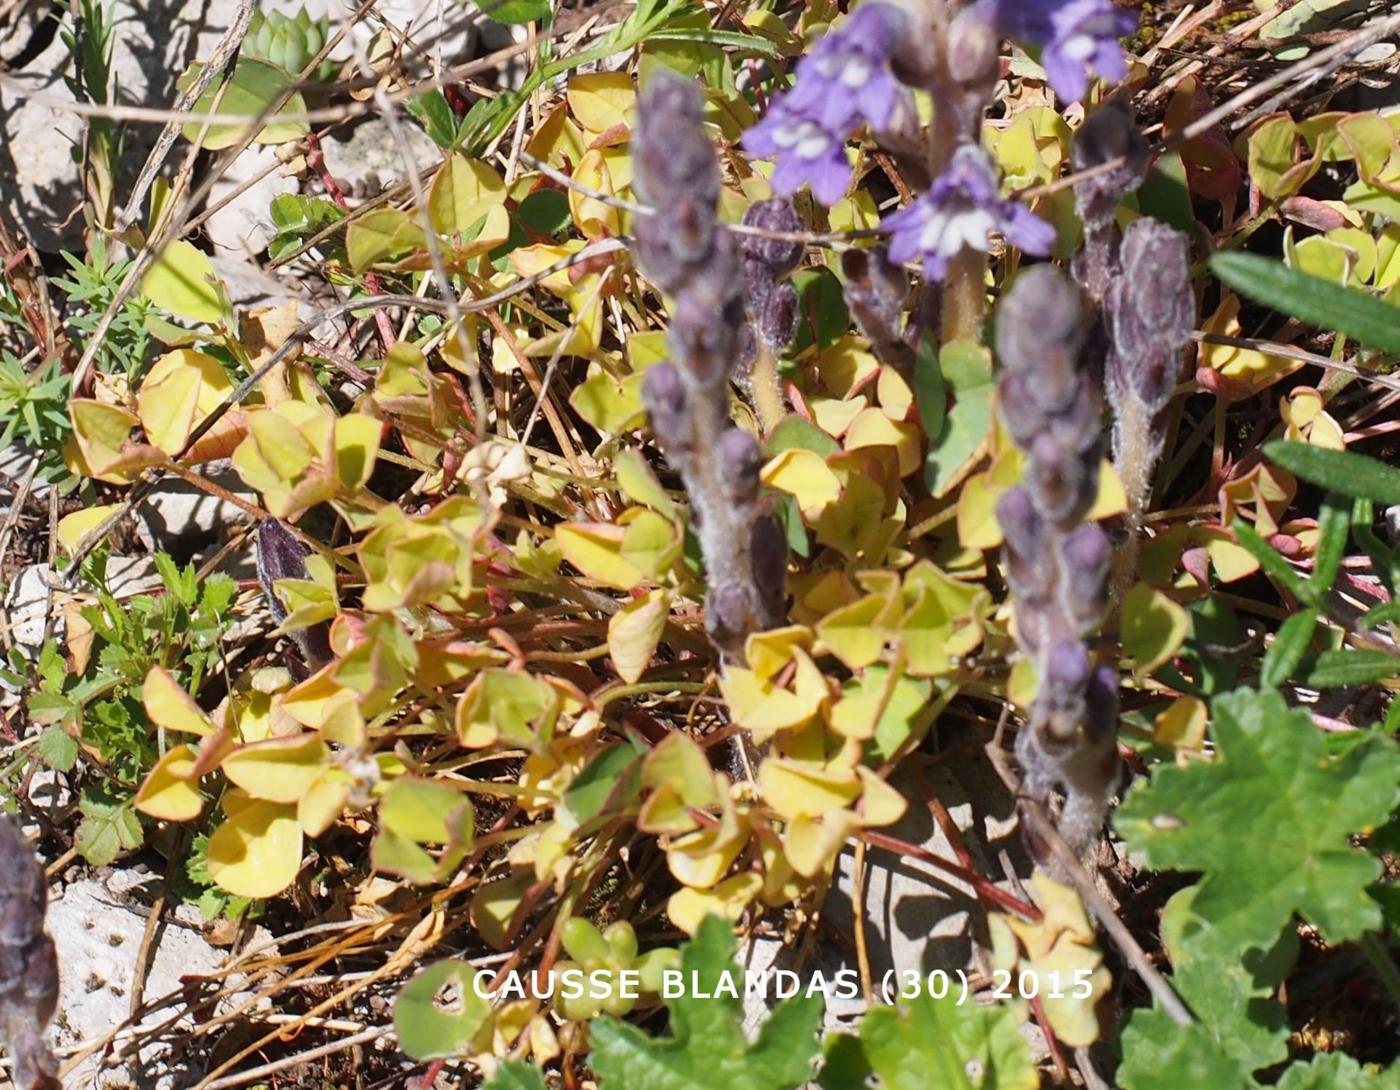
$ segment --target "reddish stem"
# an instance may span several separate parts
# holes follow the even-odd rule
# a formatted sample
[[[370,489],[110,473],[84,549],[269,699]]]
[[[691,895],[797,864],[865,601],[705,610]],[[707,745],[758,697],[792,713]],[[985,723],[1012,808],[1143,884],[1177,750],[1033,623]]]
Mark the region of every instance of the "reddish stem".
[[[350,210],[347,200],[338,182],[327,169],[318,134],[308,133],[306,137],[307,152],[305,157],[308,165],[319,177],[329,197],[340,209],[348,214]],[[383,350],[386,356],[397,340],[386,310],[379,309],[374,312],[374,318]],[[368,272],[364,275],[366,291],[373,295],[384,294],[384,289],[376,273]]]
[[[979,897],[993,902],[1003,909],[1013,912],[1030,921],[1039,921],[1042,915],[1039,909],[996,886],[987,879],[964,867],[943,858],[920,846],[883,833],[867,829],[860,832],[860,837],[868,843],[896,854],[919,859],[972,886]]]

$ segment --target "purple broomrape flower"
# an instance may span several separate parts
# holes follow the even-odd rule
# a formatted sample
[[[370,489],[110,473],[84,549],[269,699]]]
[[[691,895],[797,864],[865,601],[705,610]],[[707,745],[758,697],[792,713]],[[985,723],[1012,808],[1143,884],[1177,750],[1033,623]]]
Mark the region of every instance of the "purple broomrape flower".
[[[1127,75],[1127,64],[1119,39],[1132,33],[1137,27],[1137,16],[1132,12],[1115,6],[1112,0],[988,0],[992,5],[997,23],[1004,34],[1023,43],[1042,47],[1041,60],[1055,93],[1065,102],[1079,102],[1087,95],[1090,71],[1110,82],[1119,82]]]
[[[935,180],[930,190],[883,222],[892,233],[889,250],[892,260],[901,263],[920,258],[927,278],[941,280],[951,259],[965,247],[988,251],[990,234],[995,230],[1026,253],[1038,256],[1048,256],[1056,240],[1056,229],[1016,201],[1000,198],[995,171],[986,152],[976,145],[962,145],[945,171]]]
[[[797,65],[795,87],[781,100],[787,109],[812,120],[830,132],[848,134],[866,122],[875,130],[889,129],[898,109],[909,102],[908,95],[890,69],[889,58],[907,27],[905,13],[891,5],[867,1],[835,29],[827,33]]]
[[[865,123],[878,132],[887,130],[912,109],[908,94],[891,71],[889,58],[908,20],[902,11],[888,4],[868,2],[822,39],[797,65],[794,88],[771,103],[764,119],[743,135],[743,146],[754,157],[777,157],[772,182],[775,193],[786,197],[809,183],[817,200],[829,206],[840,200],[851,182],[852,171],[843,148],[846,140]]]

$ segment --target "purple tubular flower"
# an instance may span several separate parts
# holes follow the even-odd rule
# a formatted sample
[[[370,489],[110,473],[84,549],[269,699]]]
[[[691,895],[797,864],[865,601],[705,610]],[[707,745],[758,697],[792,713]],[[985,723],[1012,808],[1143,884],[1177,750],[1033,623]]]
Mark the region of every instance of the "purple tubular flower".
[[[762,158],[776,156],[777,160],[771,180],[774,191],[783,196],[790,195],[809,183],[814,197],[822,204],[833,205],[843,197],[850,184],[853,172],[844,149],[845,134],[835,134],[813,121],[791,111],[780,100],[771,105],[764,119],[745,133],[742,144],[750,154]]]
[[[1065,102],[1079,102],[1087,95],[1090,71],[1112,83],[1120,81],[1127,75],[1127,64],[1119,40],[1136,30],[1138,20],[1134,13],[1114,5],[1113,0],[984,0],[992,5],[997,23],[1004,34],[1023,43],[1042,47],[1041,60],[1054,92]]]
[[[966,246],[988,252],[991,232],[998,231],[1011,243],[1030,255],[1047,256],[1057,240],[1054,227],[1017,202],[999,197],[996,174],[988,154],[977,145],[961,145],[946,170],[936,179],[929,191],[885,220],[885,225],[892,233],[889,250],[892,260],[901,263],[920,258],[927,278],[941,280],[951,259]]]
[[[907,29],[906,13],[889,4],[867,2],[825,37],[797,64],[795,85],[788,93],[772,102],[764,119],[744,134],[743,145],[752,156],[778,158],[771,181],[776,194],[787,196],[809,183],[817,200],[829,206],[840,200],[851,182],[852,171],[844,151],[844,141],[863,124],[884,132],[912,110],[909,95],[890,70],[890,54]]]
[[[811,119],[830,132],[848,134],[866,122],[875,130],[889,129],[897,110],[908,102],[908,95],[890,70],[889,59],[902,34],[908,32],[905,12],[889,4],[866,2],[835,29],[827,33],[797,65],[795,85],[783,100],[787,109]]]

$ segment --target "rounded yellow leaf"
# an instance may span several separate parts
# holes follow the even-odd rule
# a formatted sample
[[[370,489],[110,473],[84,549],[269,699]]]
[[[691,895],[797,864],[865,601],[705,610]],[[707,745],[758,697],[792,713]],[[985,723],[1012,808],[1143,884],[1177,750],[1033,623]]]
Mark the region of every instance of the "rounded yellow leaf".
[[[1118,476],[1112,465],[1107,459],[1103,459],[1100,466],[1098,491],[1093,505],[1085,517],[1090,520],[1099,520],[1123,514],[1127,509],[1126,493]]]
[[[337,480],[342,489],[353,491],[363,487],[372,475],[379,449],[383,425],[377,418],[361,413],[352,413],[336,419],[334,426],[334,455]]]
[[[317,732],[272,739],[241,746],[226,756],[220,767],[229,780],[246,791],[253,798],[282,803],[298,803],[320,775],[330,755],[329,748]]]
[[[308,836],[320,836],[343,813],[349,797],[351,782],[350,777],[342,768],[329,767],[321,770],[298,801],[297,810],[297,821]]]
[[[778,814],[789,819],[821,816],[829,811],[847,808],[862,792],[862,781],[849,769],[833,769],[770,755],[760,766],[758,780],[764,798]]]
[[[813,518],[824,508],[839,497],[841,489],[840,481],[821,456],[814,452],[803,448],[790,448],[775,455],[761,470],[761,479],[764,484],[793,496],[804,514]]]
[[[292,805],[251,798],[240,789],[231,789],[225,797],[226,820],[210,835],[207,848],[207,869],[212,880],[221,888],[239,897],[266,898],[282,893],[293,882],[301,864],[303,834]]]
[[[732,864],[748,840],[741,827],[737,833],[734,828],[726,829],[722,826],[702,829],[677,837],[667,847],[667,865],[673,876],[685,885],[695,888],[708,888],[716,884]]]
[[[108,504],[82,508],[60,519],[56,531],[57,542],[66,552],[73,553],[87,535],[96,529],[123,506],[119,504]]]
[[[852,422],[845,435],[845,448],[849,451],[871,447],[885,446],[894,448],[898,459],[900,477],[908,476],[922,466],[921,431],[916,424],[891,420],[881,409],[869,408],[860,413]]]
[[[142,698],[145,709],[152,722],[165,729],[203,736],[214,732],[214,725],[188,694],[165,669],[159,666],[152,666],[143,681]]]
[[[204,805],[195,774],[197,755],[193,747],[181,744],[169,750],[153,767],[135,796],[134,803],[137,810],[153,818],[170,821],[189,821],[199,816]]]
[[[685,888],[672,895],[667,904],[668,914],[675,925],[690,935],[694,935],[704,918],[711,913],[722,915],[731,921],[737,921],[749,904],[762,889],[763,879],[751,870],[728,878],[706,893],[692,888]]]
[[[669,613],[671,598],[669,590],[657,589],[628,603],[608,621],[608,643],[613,662],[620,677],[629,684],[636,682],[642,675],[655,652]]]
[[[899,791],[864,765],[858,765],[856,770],[863,786],[861,798],[860,819],[863,826],[878,827],[892,824],[900,819],[907,809],[907,800]]]
[[[192,431],[231,394],[234,388],[218,359],[192,349],[177,349],[160,357],[147,375],[137,396],[139,417],[151,443],[167,454],[174,455],[182,450]]]
[[[1154,718],[1153,741],[1158,744],[1184,750],[1201,750],[1204,741],[1208,719],[1207,705],[1200,698],[1189,696],[1180,696]]]
[[[625,70],[577,75],[569,79],[566,92],[570,113],[588,134],[598,135],[620,126],[627,126],[635,107],[636,91],[630,76]]]
[[[504,182],[499,174],[485,162],[457,153],[446,160],[433,182],[428,197],[429,218],[434,230],[452,241],[458,257],[475,255],[495,248],[509,236],[509,218],[504,206],[507,194]]]
[[[757,741],[762,742],[778,731],[798,728],[808,723],[817,712],[820,702],[763,681],[751,671],[740,668],[730,668],[720,682],[721,690],[730,708],[734,721],[753,732]]]
[[[626,531],[624,527],[603,523],[569,523],[555,526],[555,539],[564,558],[586,576],[613,587],[628,591],[645,580],[645,575],[638,567],[621,555],[623,541]]]
[[[844,810],[836,810],[819,819],[805,816],[798,817],[789,824],[783,839],[784,854],[793,871],[805,878],[813,878],[829,870],[847,840],[859,823],[854,814]]]

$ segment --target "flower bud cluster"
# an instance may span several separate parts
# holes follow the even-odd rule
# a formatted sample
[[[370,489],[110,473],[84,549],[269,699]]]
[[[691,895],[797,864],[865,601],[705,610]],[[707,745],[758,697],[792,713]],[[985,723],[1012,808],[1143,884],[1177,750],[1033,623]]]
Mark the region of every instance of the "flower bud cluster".
[[[57,957],[54,943],[43,931],[47,891],[43,872],[34,853],[14,822],[0,813],[0,1041],[5,1043],[12,1058],[11,1080],[19,1090],[58,1090],[57,1065],[42,1035],[56,1007],[58,995]]]
[[[752,434],[730,423],[729,389],[745,323],[743,289],[751,263],[772,269],[796,264],[789,243],[769,243],[742,254],[715,217],[721,177],[716,156],[701,126],[701,101],[693,85],[663,70],[656,72],[642,91],[634,150],[635,188],[653,207],[666,208],[666,214],[638,217],[635,248],[642,271],[672,298],[667,360],[651,366],[643,383],[643,399],[668,462],[680,473],[691,501],[694,523],[708,570],[707,626],[713,640],[728,655],[737,656],[748,633],[773,626],[783,618],[786,539],[774,517],[758,511],[761,448]],[[773,275],[768,285],[768,303],[776,293]]]
[[[1055,789],[1064,793],[1060,830],[1077,850],[1095,838],[1116,782],[1117,674],[1110,664],[1096,664],[1086,640],[1099,625],[1106,610],[1110,551],[1108,539],[1097,523],[1084,521],[1096,498],[1103,443],[1100,397],[1082,362],[1084,311],[1079,290],[1052,266],[1040,265],[1021,272],[996,313],[996,346],[1001,368],[998,390],[1002,421],[1027,458],[1022,482],[1003,495],[996,512],[1004,535],[1008,583],[1016,601],[1016,634],[1019,646],[1035,666],[1039,688],[1016,748],[1029,797],[1045,802]]]
[[[1073,169],[1086,176],[1074,186],[1077,208],[1084,227],[1084,247],[1074,258],[1074,276],[1096,302],[1101,301],[1117,274],[1118,232],[1114,214],[1123,198],[1141,184],[1149,164],[1147,144],[1138,128],[1128,99],[1118,95],[1090,113],[1075,135],[1073,149]]]
[[[885,363],[905,363],[909,355],[903,312],[909,293],[908,278],[901,266],[891,260],[886,246],[878,245],[868,250],[852,249],[842,253],[841,262],[844,277],[843,298],[858,327],[870,342],[872,351]]]
[[[802,242],[758,235],[745,235],[741,245],[744,302],[755,338],[766,350],[776,353],[786,347],[795,335],[798,316],[798,296],[794,285],[785,278],[800,265],[804,250]],[[748,209],[743,220],[744,225],[779,234],[794,234],[803,228],[790,200],[786,198],[774,198],[767,201],[757,202]]]

